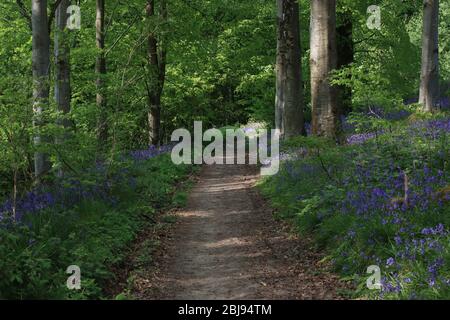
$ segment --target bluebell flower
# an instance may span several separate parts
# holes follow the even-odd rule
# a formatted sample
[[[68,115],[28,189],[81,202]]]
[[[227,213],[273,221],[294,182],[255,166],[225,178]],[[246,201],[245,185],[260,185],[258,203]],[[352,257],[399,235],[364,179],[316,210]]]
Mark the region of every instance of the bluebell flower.
[[[395,262],[394,258],[392,257],[391,257],[387,259],[386,264],[388,266],[393,266]]]

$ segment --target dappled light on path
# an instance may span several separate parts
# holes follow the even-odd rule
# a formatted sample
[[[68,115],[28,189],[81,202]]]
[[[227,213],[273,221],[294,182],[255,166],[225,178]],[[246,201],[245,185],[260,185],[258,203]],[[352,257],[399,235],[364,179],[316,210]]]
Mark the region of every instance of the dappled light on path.
[[[158,285],[150,290],[142,290],[138,295],[146,299],[288,299],[338,298],[336,292],[342,285],[335,276],[326,271],[324,266],[318,263],[321,257],[310,246],[309,242],[298,238],[287,232],[281,224],[273,219],[271,210],[260,197],[254,187],[259,171],[257,167],[244,165],[205,165],[202,170],[198,182],[191,192],[187,207],[177,214],[178,220],[171,237],[164,245],[164,253],[159,262],[160,267],[157,273]]]

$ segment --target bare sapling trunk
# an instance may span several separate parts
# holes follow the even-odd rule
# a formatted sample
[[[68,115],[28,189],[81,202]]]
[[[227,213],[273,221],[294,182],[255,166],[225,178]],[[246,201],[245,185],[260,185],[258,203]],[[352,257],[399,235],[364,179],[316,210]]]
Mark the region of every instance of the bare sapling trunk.
[[[96,100],[97,108],[99,109],[98,134],[99,145],[103,148],[107,142],[108,136],[107,109],[107,103],[105,79],[107,71],[106,68],[105,43],[105,0],[96,0],[96,46],[98,51],[95,68],[97,76],[96,85],[97,89]]]
[[[350,66],[354,60],[353,26],[352,18],[352,14],[349,10],[342,13],[342,21],[341,25],[337,29],[337,46],[338,50],[337,55],[337,69],[345,68]],[[338,106],[339,114],[349,114],[352,110],[352,88],[346,85],[342,85],[338,87]],[[352,77],[350,74],[348,78]]]
[[[149,67],[148,96],[148,123],[149,145],[159,145],[161,141],[161,99],[165,81],[166,67],[166,53],[165,44],[161,35],[156,35],[153,23],[147,39],[148,45],[148,63]],[[155,21],[155,0],[148,0],[146,11],[148,18],[152,19],[151,22]],[[165,0],[160,0],[159,20],[165,22],[167,18],[167,5]]]

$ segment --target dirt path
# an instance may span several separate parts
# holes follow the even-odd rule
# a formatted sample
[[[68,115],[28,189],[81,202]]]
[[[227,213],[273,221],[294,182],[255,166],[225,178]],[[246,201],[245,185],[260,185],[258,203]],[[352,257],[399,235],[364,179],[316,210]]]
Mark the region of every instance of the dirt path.
[[[204,165],[198,180],[190,195],[187,207],[182,211],[177,213],[178,221],[163,244],[156,262],[158,267],[151,277],[143,280],[136,295],[140,299],[333,299],[338,298],[336,291],[343,286],[336,277],[326,271],[324,266],[318,262],[322,257],[310,247],[310,241],[292,236],[283,224],[274,220],[271,211],[259,195],[254,185],[258,177],[258,168],[242,165]]]

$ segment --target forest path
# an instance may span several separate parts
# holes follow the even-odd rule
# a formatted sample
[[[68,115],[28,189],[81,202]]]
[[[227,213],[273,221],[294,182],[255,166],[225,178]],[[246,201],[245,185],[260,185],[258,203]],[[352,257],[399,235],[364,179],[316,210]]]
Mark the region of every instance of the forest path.
[[[336,292],[342,285],[335,276],[326,271],[326,267],[318,262],[322,257],[311,247],[309,240],[295,237],[284,224],[274,220],[271,209],[267,206],[255,188],[259,171],[257,167],[245,165],[204,165],[200,173],[196,184],[191,191],[186,209],[176,213],[178,218],[170,233],[163,242],[156,259],[158,268],[151,276],[140,283],[143,284],[135,295],[140,299],[309,299],[334,299],[339,298]]]

